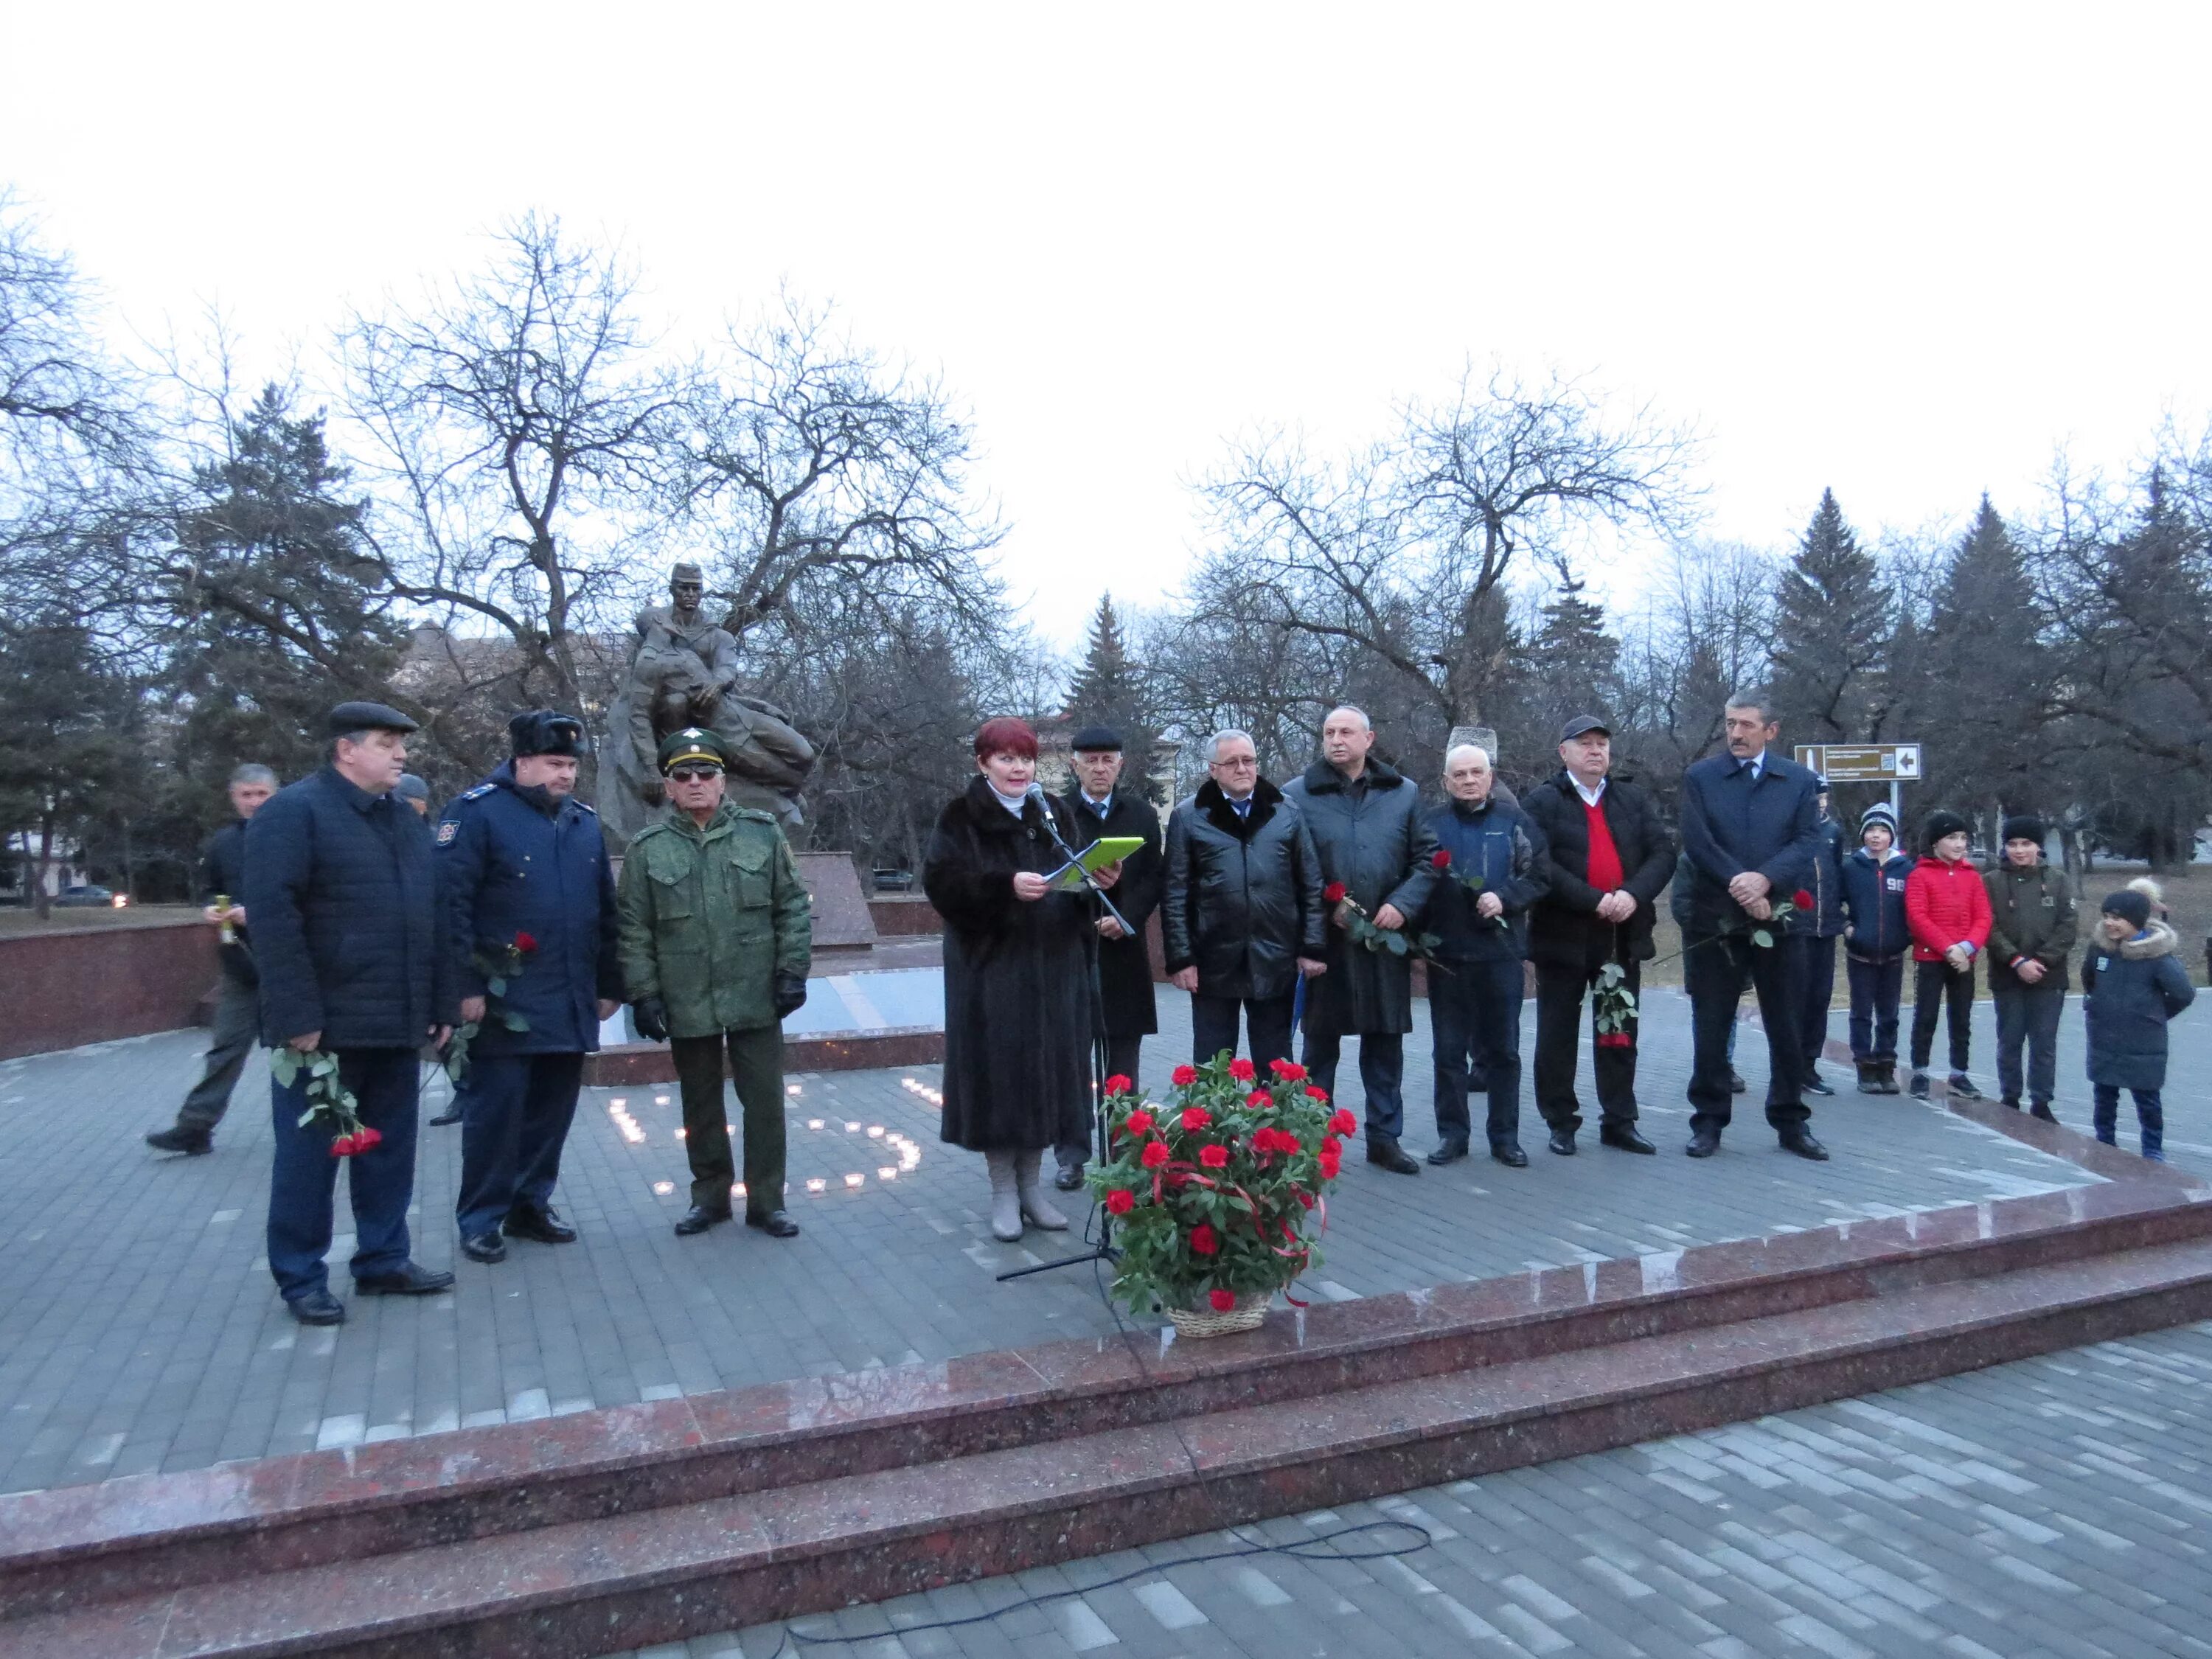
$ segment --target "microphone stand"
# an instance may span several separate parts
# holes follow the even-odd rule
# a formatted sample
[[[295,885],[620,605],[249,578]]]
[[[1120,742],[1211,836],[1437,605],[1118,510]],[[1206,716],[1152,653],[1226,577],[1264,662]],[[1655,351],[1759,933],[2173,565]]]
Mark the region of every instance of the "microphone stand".
[[[1108,1054],[1100,968],[1099,942],[1094,928],[1086,940],[1091,1024],[1091,1066],[1093,1101],[1094,1158],[1102,1164],[1109,1154],[1104,1087]],[[1096,1226],[1096,1243],[1085,1252],[1001,1273],[995,1276],[1001,1282],[1087,1262],[1119,1261],[1121,1252],[1110,1243],[1110,1224],[1103,1209],[1095,1200],[1084,1237],[1089,1241]],[[1091,871],[1081,865],[1077,855],[1060,834],[1049,798],[1040,786],[1033,783],[1027,793],[1036,804],[1052,842],[1061,855],[1080,872],[1083,884],[1127,937],[1137,937]]]

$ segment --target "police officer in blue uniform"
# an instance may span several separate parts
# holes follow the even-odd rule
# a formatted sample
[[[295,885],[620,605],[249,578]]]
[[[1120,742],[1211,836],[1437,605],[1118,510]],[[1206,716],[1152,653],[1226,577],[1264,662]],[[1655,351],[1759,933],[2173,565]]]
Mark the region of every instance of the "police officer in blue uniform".
[[[463,1158],[456,1212],[464,1255],[481,1263],[503,1261],[507,1237],[562,1244],[577,1237],[550,1202],[580,1087],[584,1054],[598,1049],[600,1023],[618,1009],[621,988],[612,871],[596,812],[574,798],[584,728],[575,718],[548,711],[526,711],[509,721],[513,759],[449,805],[435,832],[439,898],[464,1026],[473,1024],[455,1103],[462,1115]]]

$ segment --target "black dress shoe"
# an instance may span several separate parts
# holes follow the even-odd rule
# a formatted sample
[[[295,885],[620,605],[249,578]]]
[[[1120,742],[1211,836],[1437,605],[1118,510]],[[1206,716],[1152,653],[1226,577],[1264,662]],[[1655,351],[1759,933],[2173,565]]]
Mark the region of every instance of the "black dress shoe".
[[[1402,1149],[1395,1140],[1382,1137],[1370,1137],[1367,1142],[1366,1160],[1389,1172],[1405,1175],[1419,1175],[1421,1165]]]
[[[1081,1189],[1085,1183],[1084,1170],[1080,1164],[1060,1169],[1055,1176],[1054,1185],[1059,1191],[1073,1192]]]
[[[674,1231],[679,1237],[703,1232],[713,1225],[731,1220],[731,1212],[728,1209],[711,1210],[694,1204],[674,1225]]]
[[[346,1313],[343,1304],[325,1288],[286,1300],[288,1310],[299,1323],[312,1326],[334,1326],[344,1322]]]
[[[1517,1169],[1527,1167],[1529,1160],[1525,1152],[1516,1142],[1508,1142],[1492,1146],[1491,1152],[1492,1159],[1507,1167]]]
[[[1599,1139],[1602,1146],[1633,1153],[1656,1155],[1656,1147],[1632,1125],[1621,1126],[1601,1126]]]
[[[1833,1096],[1837,1091],[1816,1071],[1808,1074],[1803,1084],[1804,1092],[1823,1096]]]
[[[1828,1161],[1830,1156],[1826,1150],[1808,1129],[1780,1132],[1779,1143],[1783,1149],[1802,1158],[1814,1161]]]
[[[179,1125],[166,1130],[149,1133],[143,1139],[149,1146],[160,1151],[202,1156],[212,1151],[211,1132]]]
[[[1548,1139],[1548,1149],[1555,1155],[1571,1157],[1576,1155],[1577,1148],[1575,1131],[1554,1128],[1550,1133]]]
[[[2047,1122],[2057,1123],[2057,1119],[2048,1102],[2038,1100],[2031,1103],[2029,1115]]]
[[[1468,1158],[1469,1150],[1467,1138],[1460,1136],[1447,1136],[1425,1158],[1430,1165],[1441,1166]]]
[[[398,1273],[356,1276],[355,1285],[357,1295],[430,1295],[449,1289],[454,1283],[454,1275],[449,1272],[429,1270],[410,1260]]]
[[[432,1127],[451,1126],[462,1121],[462,1114],[457,1105],[427,1120],[427,1123]]]
[[[505,1261],[507,1253],[503,1238],[498,1231],[490,1231],[462,1238],[461,1246],[462,1254],[470,1260],[484,1264],[497,1263]]]
[[[553,1244],[559,1244],[574,1242],[578,1236],[576,1230],[562,1221],[550,1206],[542,1210],[528,1206],[518,1205],[512,1207],[502,1228],[507,1237]]]
[[[1695,1132],[1685,1149],[1686,1156],[1698,1158],[1710,1158],[1718,1152],[1722,1138],[1717,1129],[1702,1129]]]
[[[800,1230],[799,1225],[783,1210],[778,1209],[759,1215],[749,1212],[745,1218],[745,1225],[766,1231],[771,1237],[786,1238],[797,1236]]]
[[[1747,1085],[1740,1073],[1730,1067],[1730,1089],[1732,1093],[1740,1094],[1746,1092]]]

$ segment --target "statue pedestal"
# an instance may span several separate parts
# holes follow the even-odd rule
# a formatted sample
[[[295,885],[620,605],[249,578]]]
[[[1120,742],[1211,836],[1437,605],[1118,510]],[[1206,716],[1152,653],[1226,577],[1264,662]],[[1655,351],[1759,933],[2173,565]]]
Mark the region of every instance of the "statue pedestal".
[[[878,941],[878,933],[848,851],[797,852],[793,857],[811,896],[813,915],[813,945],[817,952],[825,949],[872,950]]]

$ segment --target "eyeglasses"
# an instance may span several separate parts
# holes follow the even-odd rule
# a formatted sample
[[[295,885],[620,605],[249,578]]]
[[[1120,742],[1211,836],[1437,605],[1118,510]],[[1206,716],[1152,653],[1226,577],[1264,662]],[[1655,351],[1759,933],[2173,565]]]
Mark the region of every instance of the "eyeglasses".
[[[680,766],[671,770],[666,775],[672,782],[702,782],[721,775],[721,768],[709,766]]]
[[[1212,767],[1233,770],[1257,769],[1256,757],[1224,758],[1209,763]]]

